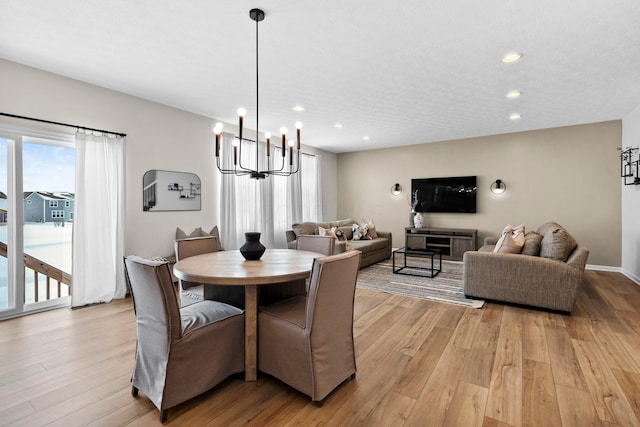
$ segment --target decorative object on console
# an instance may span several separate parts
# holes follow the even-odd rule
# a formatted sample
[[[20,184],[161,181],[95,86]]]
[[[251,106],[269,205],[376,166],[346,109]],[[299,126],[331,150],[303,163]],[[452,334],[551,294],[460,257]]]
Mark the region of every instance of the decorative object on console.
[[[491,184],[490,189],[492,193],[497,194],[503,194],[506,190],[506,185],[502,180],[498,179],[496,181]]]
[[[415,228],[423,228],[424,224],[423,222],[423,218],[421,213],[418,212],[414,214],[414,224]]]
[[[640,175],[639,177],[640,162],[639,147],[628,147],[621,150],[621,177],[624,177],[624,185],[640,185]]]
[[[261,244],[260,240],[261,232],[246,232],[245,235],[246,242],[240,247],[240,251],[244,258],[249,261],[252,260],[259,260],[262,256],[266,250],[265,246]]]
[[[391,194],[394,196],[399,196],[402,192],[402,188],[400,184],[399,183],[395,183],[391,188]]]
[[[415,209],[417,205],[418,201],[418,190],[416,190],[411,193],[411,197],[407,196],[411,210],[409,216],[409,226],[414,228],[415,224],[414,220],[416,211]]]
[[[220,162],[220,136],[223,127],[221,123],[217,123],[214,129],[216,143],[215,148],[216,164],[219,171],[224,174],[233,174],[237,176],[247,175],[255,179],[263,179],[270,175],[289,176],[298,172],[300,167],[300,135],[302,124],[297,121],[296,126],[297,144],[295,157],[293,148],[294,140],[289,140],[289,167],[285,167],[286,147],[286,136],[287,130],[284,126],[280,130],[282,137],[281,154],[282,160],[279,168],[271,164],[271,149],[270,134],[265,132],[266,146],[266,159],[264,163],[259,160],[260,145],[259,136],[259,98],[258,23],[265,19],[265,12],[259,9],[250,9],[250,17],[256,24],[256,111],[255,168],[242,164],[242,148],[245,142],[252,142],[243,137],[243,121],[246,111],[242,108],[238,109],[239,121],[239,134],[234,142],[233,151],[227,154],[233,157],[233,169],[226,169]],[[261,163],[266,164],[266,169],[259,169]],[[296,158],[294,169],[294,157]]]

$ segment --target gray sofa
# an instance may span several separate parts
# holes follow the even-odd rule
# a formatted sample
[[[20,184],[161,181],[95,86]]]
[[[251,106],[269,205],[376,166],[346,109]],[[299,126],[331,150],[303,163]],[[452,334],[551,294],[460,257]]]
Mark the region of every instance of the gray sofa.
[[[543,308],[570,313],[574,305],[578,289],[581,283],[589,252],[586,247],[576,242],[561,225],[553,222],[548,222],[539,227],[536,232],[529,231],[525,236],[525,245],[522,253],[493,253],[498,237],[485,238],[485,245],[478,250],[465,252],[463,259],[463,278],[464,294],[469,297],[474,297]]]
[[[360,251],[362,254],[360,265],[360,269],[370,265],[390,258],[392,249],[392,232],[376,231],[377,237],[370,240],[352,240],[351,225],[359,223],[352,219],[345,219],[326,222],[311,222],[297,223],[292,225],[292,229],[286,232],[288,248],[295,249],[296,245],[297,236],[301,234],[308,235],[319,235],[319,227],[327,229],[334,227],[342,231],[345,239],[336,242],[335,253],[338,253],[353,249]]]

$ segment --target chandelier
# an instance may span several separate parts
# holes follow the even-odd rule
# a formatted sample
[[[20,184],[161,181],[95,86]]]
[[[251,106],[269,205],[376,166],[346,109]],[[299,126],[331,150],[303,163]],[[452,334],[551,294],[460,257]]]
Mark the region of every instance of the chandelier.
[[[260,169],[260,156],[259,123],[259,86],[258,23],[264,19],[265,13],[259,9],[251,9],[249,14],[251,19],[256,22],[256,131],[256,137],[255,141],[250,140],[243,137],[243,120],[247,110],[243,108],[238,109],[239,123],[239,134],[234,138],[232,151],[233,163],[233,168],[227,168],[221,163],[220,154],[220,136],[223,127],[222,123],[217,123],[214,128],[216,144],[215,148],[216,164],[219,171],[223,174],[233,174],[237,176],[247,175],[255,179],[263,179],[270,175],[289,176],[298,172],[300,164],[300,135],[302,123],[296,122],[296,142],[288,140],[288,150],[286,137],[287,127],[280,128],[281,138],[281,156],[271,156],[271,133],[264,133],[266,145],[266,158],[263,162],[264,169]],[[243,163],[242,158],[243,145],[250,142],[255,142],[255,168]],[[281,157],[280,161],[271,158],[273,157]],[[286,158],[288,152],[288,166]],[[297,147],[294,154],[294,145]]]

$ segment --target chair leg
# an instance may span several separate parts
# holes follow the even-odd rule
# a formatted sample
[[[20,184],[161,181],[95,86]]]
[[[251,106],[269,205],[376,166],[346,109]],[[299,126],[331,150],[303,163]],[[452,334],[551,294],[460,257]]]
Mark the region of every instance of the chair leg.
[[[351,381],[352,380],[356,378],[356,373],[354,372],[350,377]]]
[[[168,410],[166,409],[160,411],[160,421],[163,425],[167,420],[167,414]]]
[[[134,386],[132,386],[131,393],[132,396],[134,397],[138,395],[138,388]]]

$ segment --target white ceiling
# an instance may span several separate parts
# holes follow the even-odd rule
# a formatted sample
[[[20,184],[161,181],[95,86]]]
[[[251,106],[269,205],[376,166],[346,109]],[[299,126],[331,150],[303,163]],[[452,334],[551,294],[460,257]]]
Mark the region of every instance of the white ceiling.
[[[620,119],[640,104],[640,0],[490,0],[404,1],[326,0],[272,0],[261,2],[241,0],[3,0],[0,4],[0,57],[235,124],[238,106],[247,108],[246,126],[255,129],[255,23],[248,17],[250,8],[261,7],[267,16],[260,26],[260,130],[276,133],[283,124],[292,129],[295,121],[303,121],[303,143],[337,153]],[[510,64],[501,63],[502,55],[512,51],[523,52],[523,60]],[[521,90],[524,96],[512,101],[505,97],[506,91]],[[523,118],[514,122],[508,118],[511,112],[520,112]],[[293,105],[304,105],[305,112],[292,112]]]

